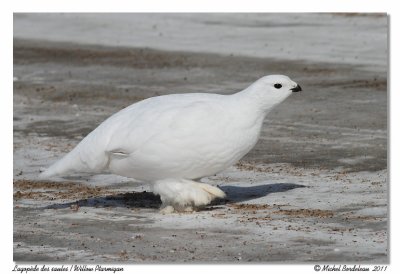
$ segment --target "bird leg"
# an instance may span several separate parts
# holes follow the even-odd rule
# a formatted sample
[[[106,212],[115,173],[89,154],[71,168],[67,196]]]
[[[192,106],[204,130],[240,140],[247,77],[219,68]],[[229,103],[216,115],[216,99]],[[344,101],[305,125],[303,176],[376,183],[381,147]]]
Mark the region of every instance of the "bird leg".
[[[153,192],[160,196],[162,203],[161,213],[166,214],[176,212],[192,212],[201,207],[208,205],[213,200],[217,198],[223,198],[226,196],[224,192],[218,188],[210,185],[185,179],[163,179],[155,182],[153,186]]]

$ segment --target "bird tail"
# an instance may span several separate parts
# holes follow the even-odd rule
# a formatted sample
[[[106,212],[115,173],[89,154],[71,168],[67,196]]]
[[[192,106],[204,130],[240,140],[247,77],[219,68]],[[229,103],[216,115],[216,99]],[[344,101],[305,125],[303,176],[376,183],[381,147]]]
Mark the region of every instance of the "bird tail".
[[[101,126],[90,133],[70,152],[39,175],[39,178],[44,179],[59,175],[64,175],[77,172],[98,172],[107,168],[109,161],[109,155],[105,151],[106,144],[107,139],[103,138],[98,138],[97,133]]]
[[[42,179],[46,179],[59,175],[64,175],[69,173],[78,171],[79,163],[81,162],[79,158],[79,155],[77,155],[76,151],[73,150],[55,163],[46,169],[46,170],[39,174],[39,178]]]

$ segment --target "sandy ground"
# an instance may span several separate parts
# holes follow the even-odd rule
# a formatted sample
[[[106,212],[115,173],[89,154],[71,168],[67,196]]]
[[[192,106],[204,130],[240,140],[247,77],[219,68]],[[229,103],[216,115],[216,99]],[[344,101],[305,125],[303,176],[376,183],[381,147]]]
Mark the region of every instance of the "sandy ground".
[[[152,262],[349,262],[388,263],[387,84],[386,17],[381,15],[297,15],[284,17],[277,15],[160,15],[156,16],[44,15],[18,14],[14,19],[14,261],[87,262]],[[228,94],[239,91],[261,76],[275,73],[287,74],[302,86],[304,92],[293,95],[267,117],[259,143],[240,163],[216,176],[204,178],[204,182],[220,186],[228,195],[227,199],[216,203],[197,213],[161,215],[158,211],[160,199],[150,192],[148,185],[111,174],[70,176],[49,181],[39,181],[37,177],[41,168],[49,165],[67,152],[109,115],[134,102],[153,96],[172,93],[205,92]]]

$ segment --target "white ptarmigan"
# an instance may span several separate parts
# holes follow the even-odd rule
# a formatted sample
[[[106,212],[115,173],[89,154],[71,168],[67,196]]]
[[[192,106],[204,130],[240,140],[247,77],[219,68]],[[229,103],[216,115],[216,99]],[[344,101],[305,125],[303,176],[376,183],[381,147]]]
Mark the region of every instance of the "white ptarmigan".
[[[70,152],[40,175],[41,179],[78,172],[93,172],[98,173],[104,171],[152,183],[153,191],[160,196],[165,212],[189,209],[209,204],[213,199],[225,197],[225,193],[216,187],[196,181],[203,177],[213,175],[229,167],[239,160],[253,148],[259,137],[264,118],[273,108],[284,100],[293,92],[301,91],[301,87],[287,76],[281,75],[269,75],[261,78],[242,91],[231,95],[225,95],[201,93],[167,95],[149,98],[131,105],[109,117],[88,135]]]

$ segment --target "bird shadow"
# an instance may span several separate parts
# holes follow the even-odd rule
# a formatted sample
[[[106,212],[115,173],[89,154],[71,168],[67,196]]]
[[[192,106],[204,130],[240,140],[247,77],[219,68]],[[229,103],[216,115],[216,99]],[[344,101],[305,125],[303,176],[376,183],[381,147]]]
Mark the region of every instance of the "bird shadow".
[[[242,187],[244,186],[223,186],[219,187],[228,195],[225,199],[225,203],[229,203],[242,202],[263,197],[273,193],[283,192],[288,191],[293,189],[305,187],[306,186],[302,185],[291,183],[275,183],[273,184],[259,185]]]
[[[104,196],[100,196],[82,199],[73,202],[52,204],[42,208],[43,209],[61,209],[70,208],[73,210],[77,210],[81,207],[94,207],[98,208],[117,207],[123,207],[132,209],[143,208],[156,209],[160,208],[161,204],[160,196],[150,192],[142,191],[144,192],[133,192],[113,194]],[[210,205],[213,206],[224,205],[230,203],[242,202],[263,197],[273,193],[283,192],[298,188],[306,187],[305,186],[291,183],[276,183],[272,184],[251,186],[246,187],[244,186],[223,186],[219,187],[227,194],[227,197],[223,199],[217,199]]]
[[[132,192],[112,194],[104,196],[99,196],[82,199],[73,202],[63,203],[58,203],[46,206],[42,209],[61,209],[70,208],[73,210],[77,210],[81,207],[110,208],[115,207],[123,207],[132,209],[139,208],[159,208],[162,203],[159,195],[157,195],[151,192],[144,191],[142,192]]]

